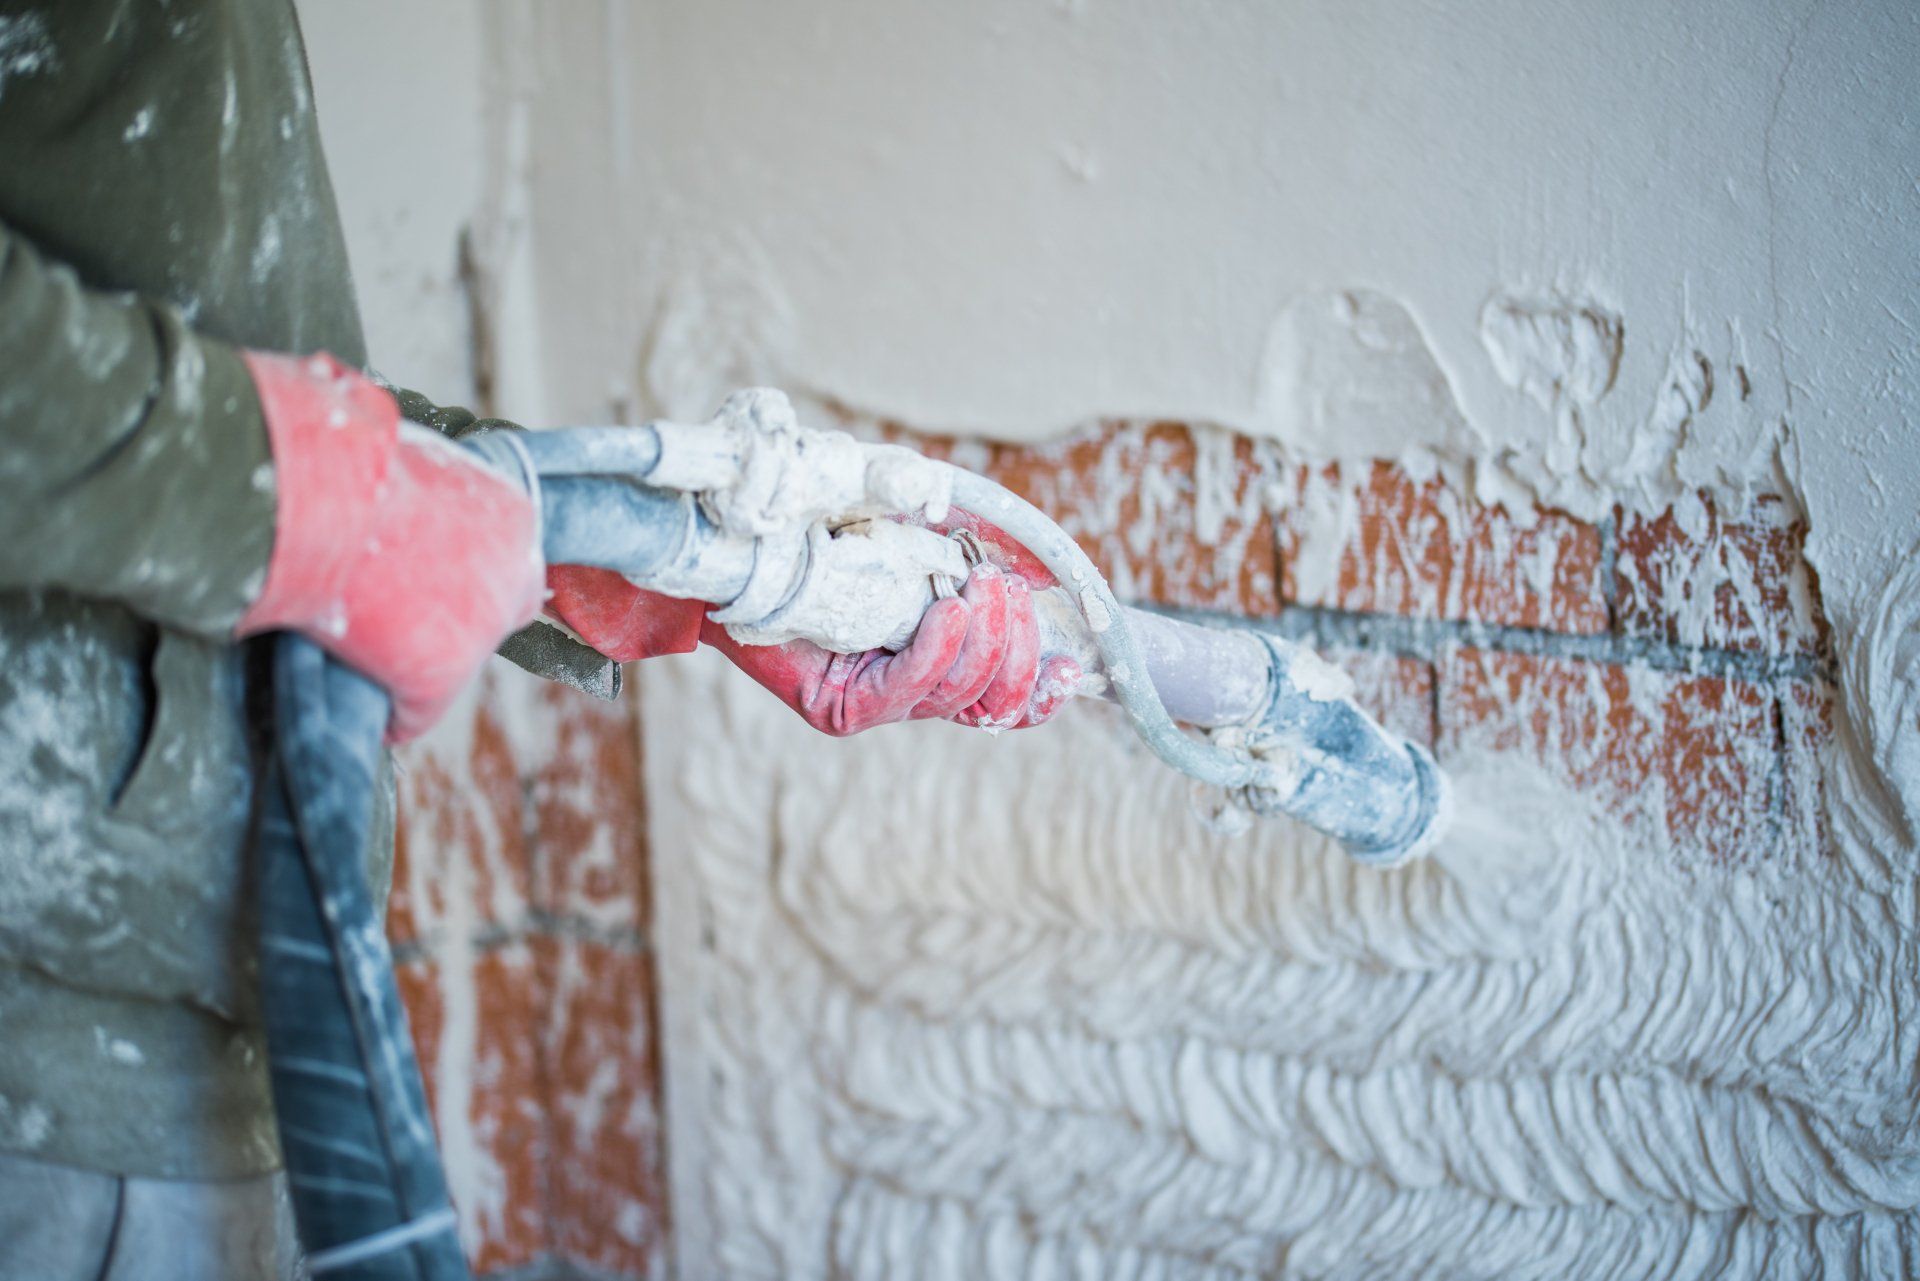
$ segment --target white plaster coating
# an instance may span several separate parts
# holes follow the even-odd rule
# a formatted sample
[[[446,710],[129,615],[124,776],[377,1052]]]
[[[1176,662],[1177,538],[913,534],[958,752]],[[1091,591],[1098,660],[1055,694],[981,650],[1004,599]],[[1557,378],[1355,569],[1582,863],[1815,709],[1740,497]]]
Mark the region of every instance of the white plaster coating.
[[[1892,925],[1919,887],[1910,844],[1891,857],[1812,857],[1713,867],[1644,826],[1608,821],[1522,759],[1456,756],[1448,762],[1464,801],[1454,834],[1433,860],[1379,873],[1281,821],[1221,837],[1188,813],[1182,784],[1142,753],[1107,709],[1076,705],[1048,730],[991,740],[914,725],[823,749],[775,706],[703,658],[647,671],[650,774],[674,1089],[678,1194],[712,1233],[680,1245],[694,1275],[900,1277],[1142,1276],[1191,1277],[1901,1275],[1920,1262],[1920,1093],[1906,1012],[1919,997],[1911,931]],[[679,728],[698,717],[725,728],[690,745]]]
[[[1304,646],[1287,645],[1287,675],[1291,683],[1309,698],[1318,701],[1339,701],[1351,698],[1355,689],[1355,683],[1351,677]]]
[[[946,518],[951,497],[950,474],[912,451],[898,446],[862,442],[844,432],[801,423],[788,396],[777,390],[757,386],[728,394],[707,430],[728,441],[734,468],[724,479],[689,484],[673,479],[680,435],[662,435],[662,457],[653,475],[673,487],[700,489],[702,505],[725,533],[745,539],[792,534],[821,523],[844,524],[882,515],[913,515],[937,522]]]
[[[920,528],[882,520],[861,522],[830,532],[816,525],[807,539],[800,588],[785,604],[761,616],[736,622],[716,614],[736,639],[746,644],[772,645],[803,638],[838,653],[859,653],[872,648],[901,649],[917,630],[920,617],[935,598],[934,582],[956,585],[966,580],[969,570],[958,543]]]

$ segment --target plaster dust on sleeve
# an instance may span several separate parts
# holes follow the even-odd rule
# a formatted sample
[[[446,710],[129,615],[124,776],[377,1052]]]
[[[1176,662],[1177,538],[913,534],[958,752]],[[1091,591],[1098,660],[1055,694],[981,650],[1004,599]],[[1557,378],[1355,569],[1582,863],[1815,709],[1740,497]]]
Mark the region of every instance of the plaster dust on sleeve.
[[[824,748],[715,664],[697,656],[645,674],[649,750],[662,921],[702,922],[663,939],[673,1090],[688,1086],[673,1124],[700,1131],[676,1184],[709,1230],[681,1245],[683,1267],[726,1277],[1205,1277],[1875,1275],[1916,1256],[1920,1166],[1910,1021],[1916,993],[1911,939],[1883,924],[1916,890],[1911,856],[1891,870],[1843,860],[1713,869],[1674,858],[1658,836],[1603,817],[1516,758],[1486,755],[1449,762],[1469,803],[1445,854],[1397,871],[1371,871],[1283,821],[1221,836],[1104,707],[1074,706],[1044,730],[996,739],[915,725]],[[670,726],[713,725],[692,743]]]

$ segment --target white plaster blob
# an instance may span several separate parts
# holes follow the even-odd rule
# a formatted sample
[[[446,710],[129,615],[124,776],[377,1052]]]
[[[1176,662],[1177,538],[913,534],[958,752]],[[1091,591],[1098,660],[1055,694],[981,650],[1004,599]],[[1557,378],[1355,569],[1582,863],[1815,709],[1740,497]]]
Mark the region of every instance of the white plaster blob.
[[[885,520],[862,521],[831,533],[817,527],[804,541],[804,576],[794,594],[770,613],[737,621],[716,610],[713,616],[727,624],[730,635],[744,644],[775,645],[802,638],[837,653],[858,653],[877,648],[902,649],[917,632],[921,617],[940,591],[953,592],[967,577],[970,570],[957,543],[925,530]]]
[[[1450,758],[1463,801],[1457,833],[1437,858],[1381,873],[1280,821],[1219,836],[1188,810],[1185,784],[1144,754],[1109,708],[1076,704],[1046,729],[988,739],[935,725],[906,726],[828,745],[709,655],[644,669],[680,1263],[688,1276],[854,1277],[1899,1276],[1920,1262],[1920,1157],[1911,1011],[1920,994],[1911,930],[1896,924],[1918,888],[1911,846],[1716,867],[1646,827],[1610,821],[1515,757]]]
[[[30,12],[10,16],[0,16],[0,95],[4,95],[7,82],[16,77],[50,73],[59,69],[57,52],[48,35],[44,15]]]

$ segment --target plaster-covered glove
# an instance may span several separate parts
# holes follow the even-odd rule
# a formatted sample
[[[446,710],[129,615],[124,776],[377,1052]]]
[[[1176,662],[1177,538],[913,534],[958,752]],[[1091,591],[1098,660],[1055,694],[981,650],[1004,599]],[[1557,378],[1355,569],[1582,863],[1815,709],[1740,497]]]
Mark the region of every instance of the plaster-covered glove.
[[[393,700],[388,741],[413,738],[435,722],[502,640],[536,616],[544,590],[537,512],[525,491],[434,431],[403,424],[390,394],[331,357],[244,353],[267,424],[277,501],[274,540],[263,590],[235,627],[239,637],[280,629],[298,632],[385,688]]]
[[[990,607],[985,617],[969,620],[973,630],[963,639],[964,663],[939,651],[951,627],[953,610],[936,604],[915,634],[914,657],[877,651],[841,657],[800,640],[772,648],[742,645],[704,616],[708,605],[663,596],[637,587],[615,571],[578,566],[551,566],[547,610],[603,655],[621,661],[692,651],[703,638],[826,732],[844,734],[891,721],[947,716],[958,723],[1002,729],[1042,724],[1074,693],[1083,675],[1077,663],[1065,656],[1041,656],[1030,590],[1054,586],[1054,579],[1031,553],[989,523],[956,509],[939,532],[960,529],[972,534],[992,563],[971,578],[970,586],[1001,578],[1006,608]],[[1002,578],[995,566],[1005,566],[1012,574]],[[958,698],[979,686],[976,697]],[[933,690],[944,679],[949,688]]]
[[[1010,728],[1037,723],[1051,714],[1059,698],[1034,699],[1039,671],[1038,632],[1028,585],[989,563],[976,567],[958,596],[937,601],[925,613],[911,642],[897,654],[878,650],[852,655],[838,655],[803,640],[765,647],[742,645],[709,618],[702,629],[702,640],[723,652],[737,666],[823,732],[842,737],[882,724],[911,719],[950,719],[966,724]]]
[[[963,533],[970,536],[987,563],[997,565],[1016,578],[1029,593],[1058,587],[1058,581],[1033,552],[992,523],[962,508],[951,508],[945,520],[930,526],[943,534]],[[1085,676],[1080,664],[1069,655],[1041,653],[1025,709],[1009,719],[975,716],[964,713],[953,718],[961,723],[1000,728],[1024,728],[1043,723],[1077,692]],[[1039,646],[1038,628],[1029,608],[1026,618],[1036,653]]]

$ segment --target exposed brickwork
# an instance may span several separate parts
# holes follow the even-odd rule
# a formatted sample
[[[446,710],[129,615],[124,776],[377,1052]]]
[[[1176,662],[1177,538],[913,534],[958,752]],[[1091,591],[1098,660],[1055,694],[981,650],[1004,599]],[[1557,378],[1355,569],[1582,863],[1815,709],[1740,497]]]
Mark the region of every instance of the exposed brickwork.
[[[989,476],[1046,511],[1080,542],[1124,600],[1271,616],[1278,609],[1276,540],[1260,492],[1268,478],[1253,442],[1216,432],[1201,434],[1178,424],[1158,423],[1146,426],[1116,425],[1056,445],[1038,448],[995,447],[986,463]]]
[[[1279,525],[1282,554],[1282,598],[1288,603],[1399,616],[1484,622],[1581,634],[1605,632],[1609,621],[1601,574],[1602,536],[1598,528],[1551,509],[1524,513],[1525,520],[1461,496],[1439,476],[1418,480],[1392,464],[1381,462],[1365,468],[1298,468]]]
[[[1320,638],[1324,653],[1355,676],[1362,704],[1394,729],[1453,754],[1478,746],[1526,751],[1676,852],[1730,864],[1802,853],[1821,844],[1816,756],[1824,744],[1824,633],[1815,578],[1803,555],[1806,530],[1782,500],[1761,495],[1735,520],[1700,498],[1651,515],[1620,509],[1598,525],[1549,508],[1520,512],[1479,504],[1438,475],[1415,475],[1390,462],[1309,467],[1282,463],[1269,446],[1173,424],[1111,423],[1055,445],[1034,448],[897,437],[988,472],[1057,517],[1133,601],[1266,618],[1278,614],[1291,633]],[[1228,518],[1196,519],[1197,494]],[[1195,441],[1214,451],[1203,467]]]
[[[581,1266],[609,1279],[665,1276],[667,1218],[654,989],[636,711],[631,700],[610,707],[558,687],[508,689],[491,673],[486,693],[466,724],[447,726],[402,760],[399,868],[389,930],[403,960],[398,972],[435,1113],[449,1170],[477,1273]],[[437,1097],[453,1083],[464,1104]]]
[[[1779,705],[1784,755],[1784,790],[1783,819],[1790,852],[1803,859],[1820,856],[1832,847],[1820,761],[1832,744],[1835,690],[1824,680],[1785,682]]]
[[[555,713],[556,739],[532,774],[530,791],[537,839],[534,872],[534,902],[556,923],[617,935],[640,935],[650,917],[638,736],[629,708],[589,702],[561,688],[551,686],[541,694]]]
[[[457,946],[400,967],[398,973],[436,1122],[447,1100],[439,1097],[446,1080],[462,1081],[469,1090],[466,1127],[441,1128],[442,1146],[473,1267],[480,1273],[530,1264],[549,1253],[546,1205],[548,1142],[538,1035],[547,1003],[533,948],[524,940],[474,952]],[[461,1065],[448,1075],[437,1070],[444,1050],[456,1055]]]
[[[1700,495],[1654,516],[1620,512],[1614,589],[1619,629],[1626,635],[1649,637],[1677,645],[1775,653],[1814,654],[1822,648],[1825,625],[1819,610],[1816,579],[1804,558],[1805,523],[1792,517],[1784,500],[1760,497],[1741,521],[1725,520],[1710,497]]]
[[[1765,687],[1726,678],[1685,676],[1635,667],[1460,647],[1440,660],[1441,760],[1472,748],[1523,752],[1597,798],[1625,821],[1650,829],[1678,850],[1699,852],[1720,861],[1770,857],[1778,852],[1776,718],[1773,699]]]
[[[549,980],[543,1037],[550,1073],[551,1205],[554,1246],[560,1256],[613,1275],[654,1276],[665,1253],[667,1227],[663,1137],[660,1114],[660,1064],[650,1002],[635,997],[654,990],[652,959],[642,951],[589,941],[548,938],[540,941]]]
[[[398,943],[425,939],[449,914],[448,896],[457,886],[463,900],[472,904],[473,918],[462,920],[462,927],[513,926],[525,916],[532,892],[531,850],[526,837],[519,766],[498,715],[484,701],[473,714],[470,747],[464,760],[448,760],[434,753],[403,756],[397,790],[401,809],[397,825],[393,885],[388,904],[388,935]]]

